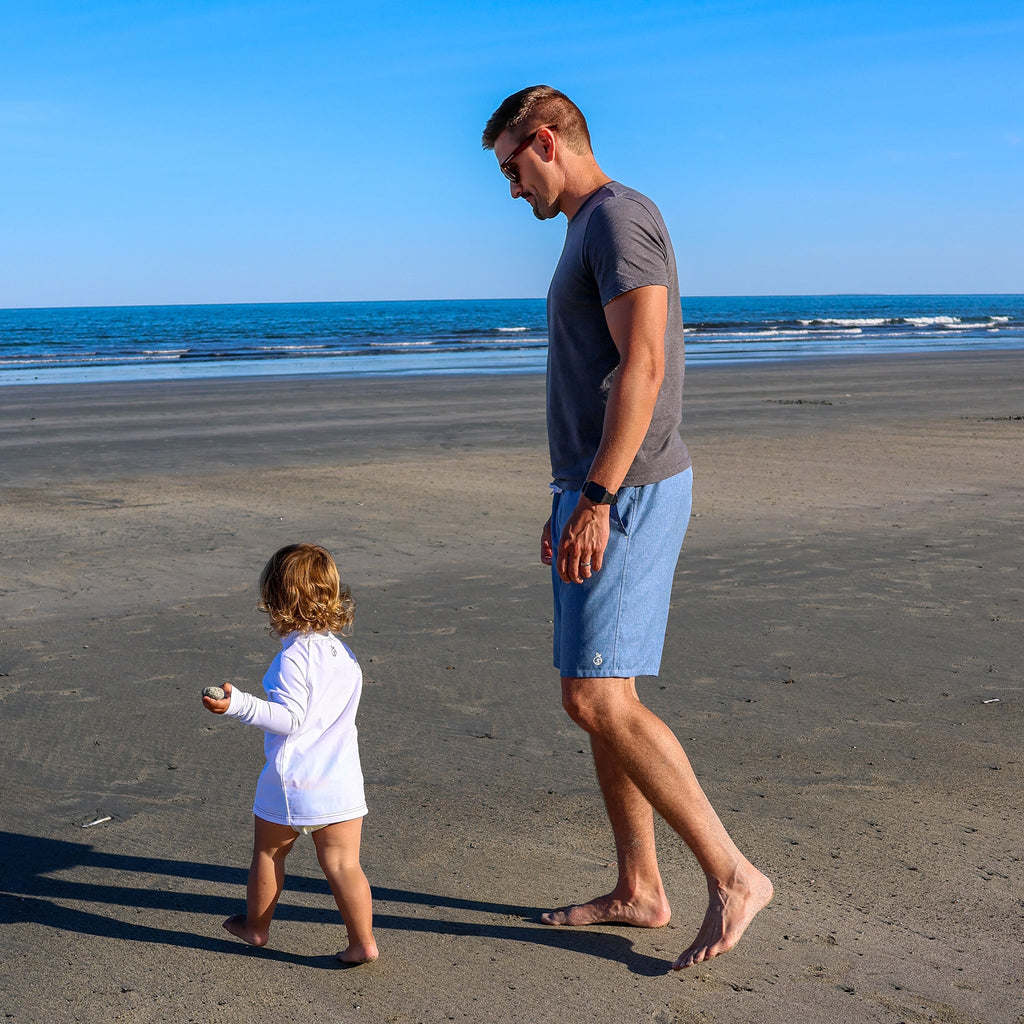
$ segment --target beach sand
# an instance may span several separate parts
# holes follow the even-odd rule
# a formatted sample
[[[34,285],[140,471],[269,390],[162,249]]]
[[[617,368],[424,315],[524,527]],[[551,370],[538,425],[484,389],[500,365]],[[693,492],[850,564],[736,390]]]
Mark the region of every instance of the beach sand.
[[[584,737],[561,711],[550,651],[549,580],[537,554],[548,503],[542,380],[534,376],[377,380],[290,378],[0,388],[3,542],[0,552],[0,684],[3,756],[0,1011],[15,1024],[77,1022],[577,1021],[717,1024],[859,1021],[1007,1024],[1024,1020],[1021,538],[1024,534],[1024,354],[954,354],[693,369],[687,375],[683,432],[695,462],[695,513],[679,567],[661,677],[639,681],[641,695],[680,736],[712,801],[742,849],[775,880],[777,896],[731,953],[680,974],[668,969],[696,932],[705,904],[703,880],[687,848],[659,822],[660,859],[675,917],[661,930],[546,928],[539,911],[608,891],[614,857]],[[369,806],[362,857],[374,892],[379,963],[343,971],[332,957],[346,942],[310,841],[296,846],[268,948],[255,951],[222,931],[221,920],[242,909],[251,841],[251,795],[262,760],[262,734],[203,711],[200,688],[226,681],[254,692],[276,647],[254,607],[256,575],[276,546],[308,538],[334,550],[358,603],[352,646],[366,675],[359,730]]]

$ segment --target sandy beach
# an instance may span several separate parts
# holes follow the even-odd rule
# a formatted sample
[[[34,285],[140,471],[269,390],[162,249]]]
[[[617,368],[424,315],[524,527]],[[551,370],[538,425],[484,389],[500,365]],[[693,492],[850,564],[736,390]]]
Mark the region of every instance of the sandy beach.
[[[531,1022],[1018,1024],[1024,1021],[1022,554],[1024,509],[1024,353],[960,354],[693,368],[686,376],[683,432],[695,464],[695,512],[678,569],[661,677],[639,681],[640,694],[678,733],[728,830],[775,883],[776,897],[732,953],[679,974],[668,967],[694,936],[705,906],[704,881],[686,847],[662,826],[659,857],[675,916],[664,930],[552,929],[538,923],[541,910],[608,891],[614,854],[584,737],[562,712],[550,656],[549,578],[537,555],[548,503],[542,379],[532,375],[350,380],[304,377],[0,388],[0,685],[3,755],[0,1010],[12,1023]],[[254,607],[257,574],[276,546],[313,539],[333,550],[358,602],[352,646],[365,672],[360,734],[368,804],[362,860],[373,889],[380,962],[345,971],[333,959],[345,936],[309,841],[296,848],[268,948],[253,950],[222,931],[221,920],[242,909],[251,844],[251,795],[262,760],[262,735],[201,708],[200,688],[225,681],[254,692],[276,647]]]

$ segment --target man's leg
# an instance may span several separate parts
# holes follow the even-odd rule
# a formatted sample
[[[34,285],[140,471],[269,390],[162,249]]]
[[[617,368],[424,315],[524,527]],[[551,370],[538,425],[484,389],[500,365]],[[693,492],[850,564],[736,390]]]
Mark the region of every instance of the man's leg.
[[[615,770],[626,776],[640,793],[690,847],[706,876],[710,902],[696,940],[680,956],[674,966],[678,969],[706,960],[733,948],[756,913],[770,901],[773,892],[770,880],[753,866],[732,841],[699,784],[681,745],[669,728],[638,700],[632,679],[566,679],[562,681],[564,707],[577,724],[600,742],[602,752],[615,767],[609,778],[616,779]]]
[[[594,899],[583,905],[565,907],[543,914],[541,919],[545,924],[574,926],[610,922],[641,927],[661,927],[669,922],[671,911],[662,884],[657,861],[651,805],[606,749],[599,736],[591,735],[590,739],[597,777],[615,840],[618,868],[617,884],[609,894]]]

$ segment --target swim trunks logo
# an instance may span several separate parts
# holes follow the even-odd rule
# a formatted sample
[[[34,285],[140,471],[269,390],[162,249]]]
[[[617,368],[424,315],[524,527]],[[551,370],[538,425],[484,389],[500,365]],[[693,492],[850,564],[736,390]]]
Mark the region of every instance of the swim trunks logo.
[[[596,666],[601,666],[603,663],[603,655],[598,651],[593,658],[593,664]]]

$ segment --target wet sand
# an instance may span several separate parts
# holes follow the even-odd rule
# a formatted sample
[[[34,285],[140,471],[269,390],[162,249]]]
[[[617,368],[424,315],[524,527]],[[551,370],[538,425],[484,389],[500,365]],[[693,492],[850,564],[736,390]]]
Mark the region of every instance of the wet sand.
[[[548,579],[537,553],[548,502],[542,380],[534,376],[355,381],[297,378],[0,388],[0,685],[3,755],[0,1010],[13,1022],[629,1021],[690,1024],[854,1021],[1006,1024],[1023,1020],[1021,538],[1024,533],[1024,354],[960,354],[690,370],[682,431],[695,459],[695,513],[680,562],[661,677],[640,681],[640,694],[677,731],[726,827],[776,885],[776,898],[731,954],[679,974],[668,967],[694,936],[704,910],[703,881],[687,849],[659,824],[660,859],[675,917],[666,929],[551,929],[538,923],[541,910],[608,890],[614,855],[583,737],[561,711],[551,659]],[[225,681],[254,691],[275,647],[254,607],[256,575],[272,549],[305,538],[332,548],[359,603],[352,644],[367,678],[359,727],[370,814],[364,825],[364,866],[374,891],[380,962],[345,971],[332,958],[345,939],[309,841],[296,848],[268,948],[253,950],[223,932],[220,921],[242,909],[261,734],[203,711],[200,688]]]

